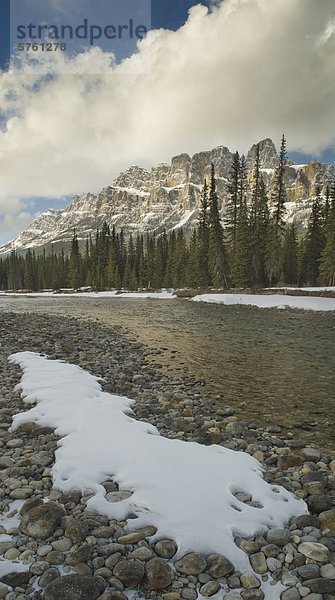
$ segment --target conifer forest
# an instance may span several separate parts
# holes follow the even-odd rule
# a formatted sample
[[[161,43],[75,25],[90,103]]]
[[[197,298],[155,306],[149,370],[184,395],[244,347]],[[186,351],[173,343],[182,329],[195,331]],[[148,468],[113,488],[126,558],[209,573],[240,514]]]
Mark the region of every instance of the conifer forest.
[[[260,167],[259,147],[257,153],[251,182],[247,182],[245,159],[236,152],[231,167],[224,226],[220,218],[220,206],[223,199],[219,198],[216,190],[215,169],[212,163],[210,180],[204,182],[198,224],[190,236],[181,228],[159,234],[128,236],[106,223],[81,246],[74,230],[70,253],[36,253],[29,248],[24,257],[14,252],[0,260],[0,289],[35,291],[45,289],[78,288],[88,286],[95,290],[116,289],[201,288],[261,288],[276,285],[335,285],[335,181],[329,182],[325,194],[321,194],[321,187],[316,184],[315,195],[307,229],[301,234],[294,224],[285,224],[285,193],[284,172],[286,160],[286,143],[283,135],[274,188],[269,198],[266,192]]]

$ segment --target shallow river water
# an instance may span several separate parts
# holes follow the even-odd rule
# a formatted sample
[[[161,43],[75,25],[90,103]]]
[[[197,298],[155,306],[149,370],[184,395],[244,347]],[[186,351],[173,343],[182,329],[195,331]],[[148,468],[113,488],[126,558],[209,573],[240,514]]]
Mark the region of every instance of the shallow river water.
[[[335,389],[335,313],[318,313],[304,311],[267,309],[195,303],[185,300],[128,300],[53,297],[49,298],[13,297],[0,297],[0,325],[2,311],[60,314],[97,321],[106,325],[123,327],[128,336],[141,342],[151,348],[161,350],[161,354],[151,357],[160,368],[174,375],[184,372],[206,381],[204,388],[207,394],[212,394],[218,405],[235,407],[238,415],[244,418],[286,425],[296,425],[310,431],[311,440],[318,444],[335,447],[334,419]]]

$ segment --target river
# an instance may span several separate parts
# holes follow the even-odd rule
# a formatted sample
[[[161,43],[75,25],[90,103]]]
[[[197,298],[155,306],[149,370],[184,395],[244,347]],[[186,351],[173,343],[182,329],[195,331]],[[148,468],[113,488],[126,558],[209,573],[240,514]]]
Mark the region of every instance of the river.
[[[154,300],[69,298],[63,297],[0,297],[0,320],[2,311],[60,314],[78,318],[95,320],[106,325],[121,326],[129,338],[142,342],[150,348],[160,350],[160,354],[151,357],[158,367],[172,376],[184,372],[206,381],[204,388],[207,394],[211,394],[217,405],[234,407],[239,417],[289,426],[294,424],[306,431],[311,430],[310,439],[317,444],[334,447],[335,354],[335,313],[326,313],[307,311],[264,309],[196,303],[185,300]]]

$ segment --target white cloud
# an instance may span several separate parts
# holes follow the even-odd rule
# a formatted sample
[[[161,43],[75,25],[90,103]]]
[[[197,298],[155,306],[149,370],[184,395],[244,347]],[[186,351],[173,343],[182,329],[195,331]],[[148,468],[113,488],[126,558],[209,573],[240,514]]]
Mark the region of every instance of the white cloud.
[[[7,127],[0,135],[0,213],[8,210],[8,197],[43,196],[56,197],[82,191],[94,191],[109,183],[120,169],[136,163],[146,166],[169,159],[174,154],[184,151],[193,152],[223,144],[244,151],[257,140],[269,136],[278,141],[283,131],[287,134],[289,149],[317,153],[335,142],[334,118],[335,114],[335,45],[333,0],[225,0],[209,14],[203,5],[194,7],[186,24],[176,32],[162,30],[151,32],[139,46],[139,52],[119,65],[113,64],[113,56],[96,49],[68,60],[62,53],[44,54],[35,65],[25,63],[0,76],[0,105],[8,117]],[[55,75],[47,81],[42,76],[51,72]]]
[[[30,213],[22,211],[15,214],[7,214],[2,218],[0,218],[0,243],[5,243],[10,239],[14,238],[31,223],[32,217]]]

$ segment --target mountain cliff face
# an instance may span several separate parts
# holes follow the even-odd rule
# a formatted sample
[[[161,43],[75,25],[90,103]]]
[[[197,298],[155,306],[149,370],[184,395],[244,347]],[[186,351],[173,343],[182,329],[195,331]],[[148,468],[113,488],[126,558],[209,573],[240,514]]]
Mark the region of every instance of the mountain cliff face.
[[[64,210],[49,210],[36,217],[28,229],[22,233],[12,242],[0,247],[0,255],[5,255],[13,249],[20,251],[54,245],[55,250],[66,244],[72,239],[74,226],[80,239],[84,239],[105,221],[119,229],[123,228],[126,233],[162,231],[183,226],[186,230],[190,230],[197,222],[202,188],[204,179],[209,176],[211,161],[215,166],[218,193],[223,221],[228,195],[228,178],[233,156],[227,147],[220,146],[210,151],[200,152],[191,157],[187,154],[182,154],[172,158],[171,164],[161,164],[153,167],[151,171],[135,166],[122,173],[108,186],[97,195],[89,193],[74,196],[70,204]],[[335,178],[335,167],[314,162],[304,165],[296,165],[290,162],[285,169],[285,180],[287,196],[286,209],[286,218],[288,222],[294,221],[300,229],[306,226],[315,192],[316,181],[320,182],[323,193],[327,184]],[[276,148],[270,138],[260,142],[260,154],[261,168],[266,187],[270,198],[274,180],[274,175],[278,160]],[[256,143],[247,154],[248,179],[251,180],[256,154]]]

